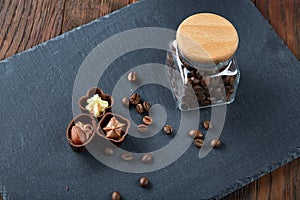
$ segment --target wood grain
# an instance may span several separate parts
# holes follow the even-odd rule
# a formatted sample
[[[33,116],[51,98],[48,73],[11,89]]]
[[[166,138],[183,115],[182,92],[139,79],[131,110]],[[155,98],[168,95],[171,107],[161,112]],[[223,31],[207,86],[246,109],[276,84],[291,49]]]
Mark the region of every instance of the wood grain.
[[[298,59],[300,59],[300,0],[278,0],[274,1],[266,0],[252,0],[252,1],[260,11],[262,14],[269,22],[273,27],[277,33],[283,40],[285,43]]]
[[[50,39],[62,33],[62,23],[64,7],[64,1],[62,0],[43,1],[37,0],[0,0],[0,60],[6,58],[31,47]]]
[[[0,60],[27,49],[90,21],[127,5],[136,0],[83,0],[79,1],[75,0],[0,0]],[[300,159],[297,159],[292,162],[264,176],[258,180],[223,198],[223,200],[238,200],[242,199],[247,200],[265,200],[269,199],[276,200],[289,199],[293,200],[300,199]],[[252,0],[265,18],[269,21],[279,35],[295,55],[300,59],[300,0],[280,0],[276,1],[264,0]]]
[[[66,0],[65,8],[64,13],[63,28],[63,32],[69,31],[70,30],[81,25],[112,12],[125,6],[132,3],[136,2],[136,0],[114,0],[116,1],[110,0],[112,1],[106,0],[86,0],[82,1],[72,0]]]
[[[216,14],[201,13],[199,14],[195,14],[187,18],[181,23],[177,29],[176,39],[178,48],[183,54],[186,58],[193,62],[208,63],[214,62],[217,63],[223,62],[227,60],[233,56],[238,46],[238,35],[236,30],[234,26],[226,19]]]
[[[224,200],[241,200],[239,199],[248,200],[296,200],[300,199],[300,159],[297,159],[277,169],[271,173],[266,175],[262,177],[258,180],[238,190],[222,199]]]

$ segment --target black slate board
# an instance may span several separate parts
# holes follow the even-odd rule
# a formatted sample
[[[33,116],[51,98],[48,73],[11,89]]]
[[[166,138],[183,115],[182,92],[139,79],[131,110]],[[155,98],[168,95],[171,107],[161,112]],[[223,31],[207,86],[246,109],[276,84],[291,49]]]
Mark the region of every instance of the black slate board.
[[[1,149],[0,182],[8,195],[16,199],[109,199],[111,191],[118,190],[125,199],[197,199],[220,198],[299,156],[300,152],[300,104],[300,64],[283,43],[270,26],[248,0],[234,1],[203,0],[199,1],[190,0],[180,1],[147,0],[137,3],[103,18],[99,19],[22,53],[0,62],[0,117]],[[136,182],[141,175],[120,172],[106,167],[88,154],[74,154],[65,140],[65,131],[67,124],[72,117],[71,102],[72,88],[77,71],[87,54],[100,42],[117,33],[137,27],[165,27],[175,30],[181,21],[188,16],[199,12],[213,12],[226,17],[235,25],[239,33],[240,41],[237,56],[242,75],[236,101],[227,108],[227,118],[221,138],[225,145],[221,150],[212,151],[205,159],[195,159],[198,149],[192,147],[177,161],[164,169],[146,174],[153,184],[150,189],[141,189]],[[117,77],[134,65],[152,62],[165,63],[165,52],[153,52],[145,50],[145,52],[139,52],[139,56],[127,54],[110,66]],[[101,82],[101,87],[110,94],[113,82],[109,84]],[[176,123],[176,115],[170,116],[170,122]],[[157,94],[161,94],[164,89],[158,89]],[[123,64],[124,68],[116,68],[119,64]],[[64,188],[69,186],[69,192]],[[108,79],[114,81],[113,77]]]

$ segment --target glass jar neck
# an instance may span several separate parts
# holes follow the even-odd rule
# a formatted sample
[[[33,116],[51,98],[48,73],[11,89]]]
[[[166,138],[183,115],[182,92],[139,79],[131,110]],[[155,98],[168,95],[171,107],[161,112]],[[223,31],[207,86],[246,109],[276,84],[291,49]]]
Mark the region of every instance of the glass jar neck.
[[[175,39],[174,47],[176,47],[176,53],[179,58],[183,59],[183,61],[187,63],[189,65],[194,67],[195,68],[202,70],[208,70],[217,69],[221,69],[228,65],[233,58],[233,56],[229,58],[229,59],[222,62],[216,63],[212,60],[211,62],[205,63],[196,62],[192,61],[189,59],[179,50],[176,40]]]

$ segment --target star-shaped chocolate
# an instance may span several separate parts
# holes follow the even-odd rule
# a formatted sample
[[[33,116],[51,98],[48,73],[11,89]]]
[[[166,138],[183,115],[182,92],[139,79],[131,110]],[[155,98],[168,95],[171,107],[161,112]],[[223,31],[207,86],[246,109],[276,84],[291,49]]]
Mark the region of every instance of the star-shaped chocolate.
[[[115,117],[112,117],[106,127],[103,128],[103,129],[106,133],[106,137],[112,139],[120,139],[122,135],[123,130],[121,129],[127,125],[125,124],[123,124],[118,121]]]

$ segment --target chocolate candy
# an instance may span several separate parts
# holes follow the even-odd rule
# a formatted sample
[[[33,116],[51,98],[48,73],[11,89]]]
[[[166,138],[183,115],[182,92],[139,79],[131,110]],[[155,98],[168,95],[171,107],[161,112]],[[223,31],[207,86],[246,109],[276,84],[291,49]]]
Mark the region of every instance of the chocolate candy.
[[[73,143],[73,144],[78,145],[80,145],[86,142],[87,138],[85,132],[84,134],[83,130],[76,126],[73,126],[71,130],[71,138],[70,138]]]
[[[125,132],[123,130],[126,125],[126,124],[121,123],[114,117],[112,117],[107,125],[103,129],[106,133],[106,137],[112,139],[119,139],[123,136],[121,135]]]

